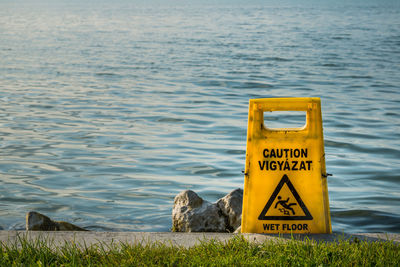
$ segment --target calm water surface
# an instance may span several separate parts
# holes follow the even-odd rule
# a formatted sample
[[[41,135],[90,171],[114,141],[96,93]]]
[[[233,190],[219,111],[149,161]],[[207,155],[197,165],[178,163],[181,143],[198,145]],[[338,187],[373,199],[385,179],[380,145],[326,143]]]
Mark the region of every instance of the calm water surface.
[[[5,1],[0,2],[0,229],[23,229],[25,212],[36,210],[56,219],[70,221],[92,230],[105,231],[170,231],[173,197],[182,190],[191,189],[213,202],[235,188],[243,187],[243,171],[245,160],[248,102],[249,98],[314,96],[322,99],[327,171],[333,174],[329,179],[329,193],[333,227],[335,232],[400,232],[400,5],[398,1],[347,1],[324,4],[317,2],[256,2],[246,5],[228,1],[200,5],[194,1],[169,1],[148,3],[136,1]]]

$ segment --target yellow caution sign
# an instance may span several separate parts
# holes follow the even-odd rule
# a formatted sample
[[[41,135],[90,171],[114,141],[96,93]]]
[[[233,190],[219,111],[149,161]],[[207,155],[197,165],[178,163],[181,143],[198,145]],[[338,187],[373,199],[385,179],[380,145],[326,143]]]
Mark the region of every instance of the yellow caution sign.
[[[272,98],[270,99],[256,99],[250,100],[249,107],[246,160],[242,218],[241,233],[331,233],[331,227],[325,163],[322,123],[320,98]],[[264,112],[274,112],[277,111],[305,111],[306,123],[303,128],[268,128],[268,122],[264,122]]]

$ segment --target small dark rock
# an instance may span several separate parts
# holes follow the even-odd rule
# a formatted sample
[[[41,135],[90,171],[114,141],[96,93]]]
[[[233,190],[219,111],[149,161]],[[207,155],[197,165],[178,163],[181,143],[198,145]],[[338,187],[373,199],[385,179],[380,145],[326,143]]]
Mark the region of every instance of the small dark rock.
[[[87,231],[87,230],[67,222],[59,221],[54,221],[52,220],[48,217],[44,215],[34,211],[32,211],[27,213],[26,218],[26,230],[29,231],[83,231]]]

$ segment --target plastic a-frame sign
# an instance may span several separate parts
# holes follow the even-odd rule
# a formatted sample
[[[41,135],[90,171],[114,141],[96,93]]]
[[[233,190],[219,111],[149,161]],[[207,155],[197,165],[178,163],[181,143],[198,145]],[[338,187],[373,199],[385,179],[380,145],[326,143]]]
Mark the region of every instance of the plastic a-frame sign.
[[[325,164],[322,123],[320,98],[272,98],[270,99],[250,99],[249,106],[246,160],[241,231],[245,233],[331,233],[331,226]],[[268,121],[264,121],[264,113],[277,111],[301,111],[305,113],[306,122],[303,128],[268,128]]]

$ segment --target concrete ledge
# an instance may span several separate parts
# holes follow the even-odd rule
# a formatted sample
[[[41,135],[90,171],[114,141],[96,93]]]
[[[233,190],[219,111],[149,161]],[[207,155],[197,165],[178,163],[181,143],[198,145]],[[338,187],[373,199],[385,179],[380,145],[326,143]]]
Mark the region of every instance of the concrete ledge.
[[[61,246],[67,243],[72,243],[84,246],[98,245],[102,244],[105,248],[110,245],[123,243],[130,244],[136,244],[140,243],[145,245],[159,243],[172,246],[190,247],[196,245],[201,244],[201,242],[213,240],[225,242],[236,236],[241,235],[251,242],[260,243],[267,241],[277,242],[281,241],[285,242],[293,238],[300,241],[309,239],[319,242],[334,242],[340,240],[365,240],[370,242],[385,241],[392,241],[400,244],[400,234],[371,233],[357,234],[321,234],[299,235],[278,235],[256,234],[242,234],[220,233],[182,233],[160,232],[69,232],[57,231],[53,232],[37,231],[0,231],[0,242],[8,245],[19,244],[21,239],[27,239],[32,241],[39,240],[45,241],[52,246]]]

